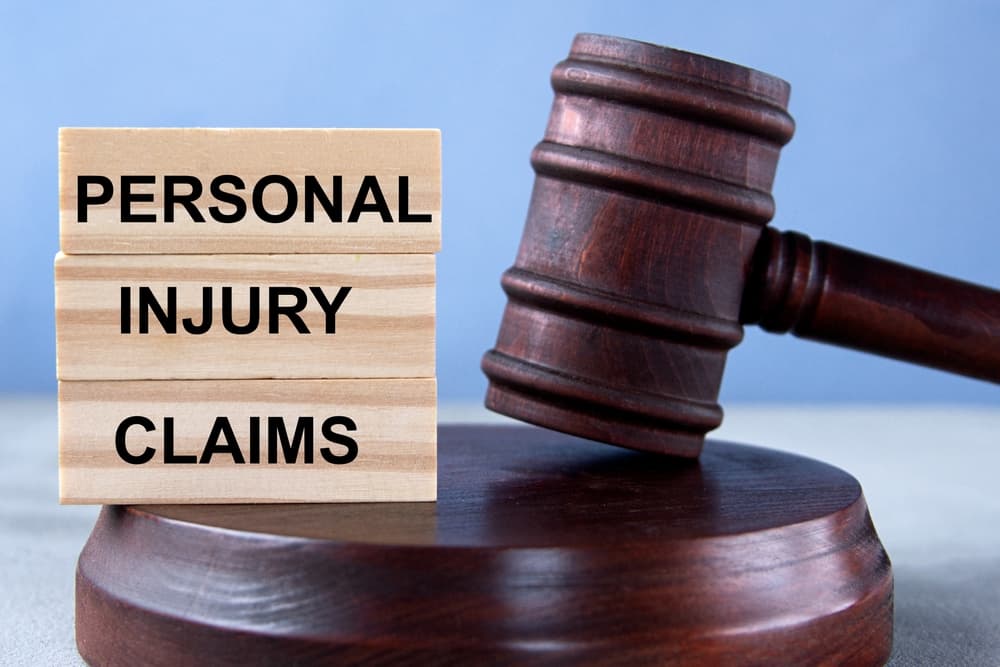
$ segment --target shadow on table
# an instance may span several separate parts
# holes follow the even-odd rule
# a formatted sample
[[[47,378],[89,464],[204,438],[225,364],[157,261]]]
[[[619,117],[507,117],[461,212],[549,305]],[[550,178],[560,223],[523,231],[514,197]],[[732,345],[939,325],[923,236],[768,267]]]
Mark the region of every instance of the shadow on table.
[[[895,566],[895,623],[894,650],[889,665],[893,667],[960,665],[1000,665],[1000,619],[995,615],[1000,599],[1000,556],[988,559],[964,560],[923,567]]]

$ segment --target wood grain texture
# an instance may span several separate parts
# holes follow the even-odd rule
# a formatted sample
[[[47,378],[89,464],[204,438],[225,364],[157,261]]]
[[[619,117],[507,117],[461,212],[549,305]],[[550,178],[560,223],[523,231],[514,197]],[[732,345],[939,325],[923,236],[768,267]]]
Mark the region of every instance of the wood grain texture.
[[[856,481],[841,470],[793,454],[709,441],[699,462],[627,452],[537,428],[440,427],[440,498],[431,515],[425,505],[106,507],[81,557],[77,574],[77,642],[82,655],[91,665],[452,664],[880,665],[888,658],[892,639],[892,573]]]
[[[762,326],[1000,383],[1000,292],[792,234],[766,228],[775,211],[771,190],[781,146],[791,138],[795,126],[787,111],[789,85],[778,78],[737,65],[659,46],[599,35],[578,35],[566,60],[551,73],[555,97],[545,134],[531,156],[536,180],[516,262],[500,280],[508,300],[495,346],[483,358],[482,367],[490,381],[485,405],[500,413],[543,426],[629,448],[693,457],[699,454],[705,434],[722,423],[718,396],[728,351],[742,340],[744,323],[761,322]]]
[[[776,333],[791,332],[800,337],[845,346],[1000,384],[1000,291],[954,279],[822,241],[817,242],[798,232],[781,232],[768,227],[758,248],[755,272],[748,281],[741,319]]]
[[[67,253],[196,253],[430,253],[440,250],[441,212],[441,152],[439,130],[66,128],[60,129],[60,195],[61,249]],[[218,205],[228,212],[235,209],[227,202],[219,202],[210,191],[210,180],[223,173],[238,176],[246,183],[245,199],[250,203],[253,184],[267,174],[285,175],[302,190],[306,175],[312,175],[332,193],[332,176],[343,175],[344,217],[345,221],[364,175],[376,176],[391,211],[399,212],[398,176],[409,177],[409,211],[431,214],[432,223],[384,223],[378,213],[364,212],[357,223],[330,223],[320,209],[314,223],[304,223],[304,201],[289,220],[276,225],[262,220],[250,210],[242,222],[219,223],[208,217],[208,207]],[[208,221],[197,224],[181,205],[174,206],[175,222],[163,223],[163,177],[167,175],[194,175],[202,181],[204,192],[196,202]],[[157,175],[157,183],[133,185],[133,192],[154,194],[154,202],[137,202],[130,208],[137,214],[158,213],[156,223],[121,223],[119,176],[123,175]],[[77,175],[107,175],[115,185],[114,195],[107,204],[90,208],[87,223],[78,222]],[[269,211],[281,210],[287,201],[284,191],[274,186],[264,189],[263,203]],[[176,191],[182,194],[190,190],[184,186]]]
[[[221,503],[431,501],[436,497],[436,381],[432,379],[395,380],[296,380],[60,382],[59,393],[60,501],[64,503]],[[232,454],[215,452],[208,463],[165,463],[165,417],[173,418],[173,454],[201,458],[219,416],[226,417],[244,460],[239,464]],[[335,457],[347,454],[346,446],[329,442],[322,434],[321,423],[332,416],[349,416],[357,429],[333,428],[335,432],[349,435],[356,441],[357,457],[345,464],[332,464],[321,456],[320,447],[328,447]],[[288,463],[276,435],[277,463],[268,463],[269,420],[279,419],[291,445],[301,417],[310,419],[309,436],[303,431],[297,454]],[[157,451],[147,463],[129,464],[116,451],[116,429],[130,416],[145,416],[157,427],[152,433],[137,425],[126,431],[128,452],[140,456],[148,446]],[[251,430],[259,432],[260,463],[251,462]],[[307,444],[312,450],[313,463],[305,463]],[[261,418],[256,429],[251,417]]]
[[[431,377],[435,375],[435,256],[428,254],[399,255],[58,255],[55,262],[58,378],[64,380],[139,379],[331,378]],[[166,333],[152,316],[148,334],[139,334],[138,287],[149,286],[160,302],[166,305],[168,286],[176,287],[178,333]],[[278,333],[269,333],[269,287],[298,286],[310,294],[301,316],[310,333],[300,333],[286,316],[278,318]],[[233,334],[222,327],[222,286],[232,287],[233,320],[240,325],[250,321],[250,286],[259,286],[259,327],[251,334]],[[326,333],[327,316],[309,289],[310,285],[322,287],[329,302],[343,285],[351,288],[335,317],[335,333]],[[202,323],[203,287],[213,286],[213,326],[205,333],[195,335],[183,330],[179,321],[186,317]],[[122,334],[122,286],[132,286],[132,333]],[[295,302],[284,296],[278,304]]]
[[[551,74],[555,97],[544,139],[531,154],[536,180],[516,262],[501,280],[508,302],[495,346],[482,360],[489,381],[487,407],[526,421],[622,446],[696,457],[706,432],[722,423],[718,395],[727,352],[743,338],[739,317],[744,284],[761,230],[775,212],[771,189],[781,145],[789,140],[795,127],[786,110],[790,86],[782,80],[741,66],[653,45],[596,35],[578,35],[567,58]]]

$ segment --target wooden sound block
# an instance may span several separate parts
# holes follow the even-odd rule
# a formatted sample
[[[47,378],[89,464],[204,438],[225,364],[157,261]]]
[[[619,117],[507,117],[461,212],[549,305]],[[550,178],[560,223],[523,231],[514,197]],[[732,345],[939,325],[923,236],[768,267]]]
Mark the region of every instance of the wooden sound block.
[[[57,344],[57,375],[61,380],[435,377],[435,256],[430,254],[376,255],[59,255],[55,263]]]
[[[440,427],[440,492],[438,505],[181,506],[105,507],[80,559],[77,580],[77,640],[81,654],[92,665],[418,664],[492,664],[512,661],[551,664],[777,664],[876,665],[888,660],[892,635],[892,579],[889,561],[876,535],[858,482],[843,471],[799,456],[742,445],[710,441],[698,462],[626,451],[531,427]]]
[[[433,253],[440,249],[441,219],[441,142],[439,130],[372,129],[61,128],[60,133],[60,197],[61,249],[68,254],[337,253]]]
[[[432,501],[436,498],[436,380],[432,378],[410,379],[162,381],[85,381],[59,382],[60,500],[64,503],[220,503]]]

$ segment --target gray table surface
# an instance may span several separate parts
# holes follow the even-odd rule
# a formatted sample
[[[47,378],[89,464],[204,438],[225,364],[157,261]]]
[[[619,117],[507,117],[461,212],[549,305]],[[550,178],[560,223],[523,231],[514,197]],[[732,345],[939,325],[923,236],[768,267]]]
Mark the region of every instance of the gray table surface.
[[[727,408],[726,423],[714,437],[795,451],[843,467],[861,480],[877,529],[893,561],[895,576],[895,649],[890,665],[1000,665],[1000,408],[929,406],[866,407],[738,406]],[[0,663],[14,665],[81,665],[73,638],[73,588],[75,561],[96,518],[97,507],[58,505],[55,399],[0,399],[0,559]],[[502,421],[477,407],[441,406],[440,421]]]

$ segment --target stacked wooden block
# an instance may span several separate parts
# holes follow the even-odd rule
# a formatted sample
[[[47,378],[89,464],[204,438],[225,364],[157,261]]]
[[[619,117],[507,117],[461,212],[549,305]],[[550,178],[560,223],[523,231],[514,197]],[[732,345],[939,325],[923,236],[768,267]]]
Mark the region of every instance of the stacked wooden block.
[[[64,503],[309,502],[435,500],[436,494],[435,257],[440,245],[440,133],[434,130],[63,129],[60,134],[61,251],[55,262],[60,431],[60,496]]]

